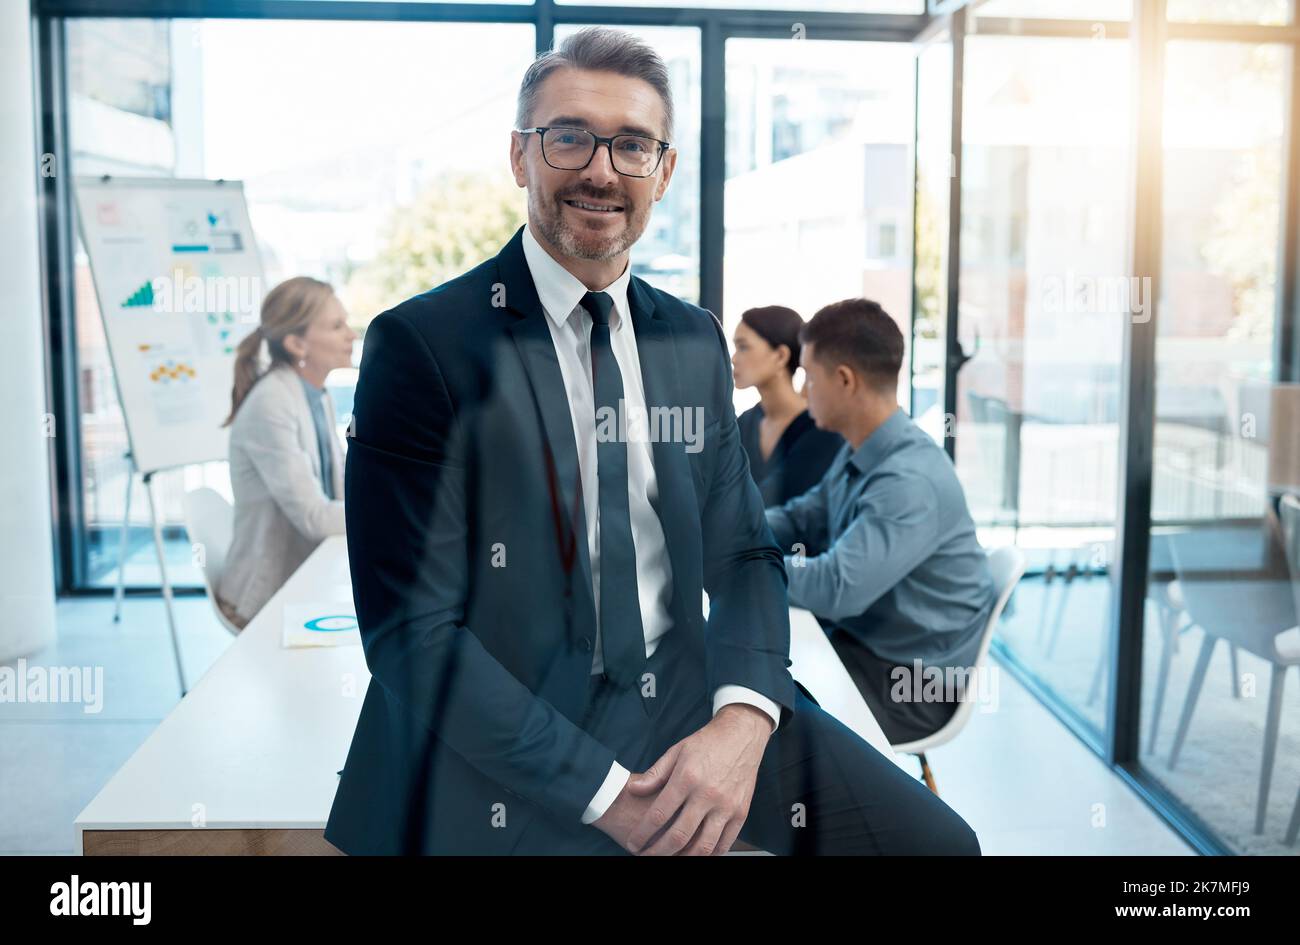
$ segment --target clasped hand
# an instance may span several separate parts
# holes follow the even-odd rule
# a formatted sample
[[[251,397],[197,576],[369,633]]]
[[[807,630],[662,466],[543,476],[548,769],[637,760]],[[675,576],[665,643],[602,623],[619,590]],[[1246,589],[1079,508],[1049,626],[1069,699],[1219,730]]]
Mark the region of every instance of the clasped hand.
[[[772,732],[772,719],[759,708],[743,704],[725,705],[707,725],[672,746],[644,773],[632,773],[622,792],[594,824],[630,852],[640,855],[721,855],[729,851],[746,820],[754,791],[758,768]]]

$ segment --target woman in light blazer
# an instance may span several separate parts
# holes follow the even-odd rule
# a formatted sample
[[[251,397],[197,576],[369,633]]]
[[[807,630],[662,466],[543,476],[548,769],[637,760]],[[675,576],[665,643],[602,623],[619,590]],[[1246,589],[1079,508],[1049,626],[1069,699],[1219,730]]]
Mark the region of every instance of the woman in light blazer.
[[[332,370],[351,366],[354,333],[347,323],[347,313],[328,284],[308,277],[294,277],[276,286],[264,299],[258,328],[240,343],[236,356],[229,441],[230,475],[234,500],[233,538],[217,590],[218,607],[241,630],[326,536],[345,534],[342,449],[334,428],[334,406],[324,382]],[[261,369],[262,348],[269,354],[269,367]]]

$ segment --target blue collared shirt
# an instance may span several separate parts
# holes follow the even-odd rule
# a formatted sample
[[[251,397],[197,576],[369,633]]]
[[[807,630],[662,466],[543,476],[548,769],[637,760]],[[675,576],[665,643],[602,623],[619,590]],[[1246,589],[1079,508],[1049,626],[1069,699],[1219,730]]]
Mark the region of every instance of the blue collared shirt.
[[[842,627],[881,659],[908,666],[916,659],[938,666],[973,666],[982,631],[995,600],[992,578],[950,458],[900,408],[855,450],[846,443],[819,484],[802,496],[767,510],[768,522],[786,555],[790,602]]]
[[[311,412],[316,432],[320,461],[322,488],[327,498],[335,500],[333,480],[333,455],[329,447],[328,437],[335,435],[331,427],[330,421],[326,414],[324,388],[317,388],[299,374]]]

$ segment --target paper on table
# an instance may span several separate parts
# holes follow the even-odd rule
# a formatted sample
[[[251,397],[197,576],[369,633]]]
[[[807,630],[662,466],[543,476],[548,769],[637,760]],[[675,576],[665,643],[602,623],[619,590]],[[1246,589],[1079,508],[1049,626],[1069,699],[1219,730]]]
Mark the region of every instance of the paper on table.
[[[354,608],[349,601],[328,601],[284,605],[282,645],[286,648],[361,644],[361,640]]]

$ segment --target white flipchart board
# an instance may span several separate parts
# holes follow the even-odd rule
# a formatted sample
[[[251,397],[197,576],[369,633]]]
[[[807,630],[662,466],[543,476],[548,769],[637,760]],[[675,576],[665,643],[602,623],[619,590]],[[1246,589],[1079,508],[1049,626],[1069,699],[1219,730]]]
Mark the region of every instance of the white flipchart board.
[[[75,190],[82,239],[87,251],[135,468],[143,473],[227,458],[228,431],[221,426],[229,412],[235,350],[240,340],[258,325],[264,276],[240,182],[165,178],[120,178],[79,177]]]

